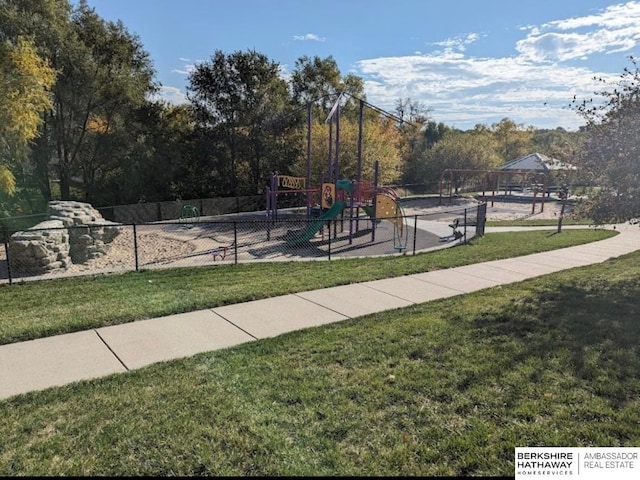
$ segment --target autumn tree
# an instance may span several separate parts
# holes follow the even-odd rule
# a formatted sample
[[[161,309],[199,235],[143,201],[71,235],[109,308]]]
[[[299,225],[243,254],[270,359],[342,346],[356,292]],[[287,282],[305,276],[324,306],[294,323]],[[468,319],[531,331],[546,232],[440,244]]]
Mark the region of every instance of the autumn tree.
[[[31,142],[39,133],[38,129],[42,121],[41,112],[52,106],[49,91],[55,79],[55,73],[45,60],[39,57],[33,42],[19,36],[14,44],[8,40],[0,43],[0,191],[10,195],[14,193],[16,188],[13,170],[25,163]]]
[[[518,124],[508,118],[504,118],[500,122],[492,124],[490,129],[496,142],[496,152],[502,158],[502,164],[531,153],[534,128]]]
[[[374,181],[374,165],[377,160],[379,164],[379,184],[392,184],[399,180],[399,167],[401,163],[401,151],[398,144],[403,140],[394,120],[378,115],[365,120],[362,127],[361,152],[361,178],[370,181]],[[358,143],[360,135],[360,126],[358,122],[348,118],[343,118],[340,122],[339,153],[339,178],[353,180],[357,179],[358,157]],[[329,168],[328,146],[329,138],[327,125],[317,121],[312,126],[312,181],[319,182],[321,178],[327,179],[327,173]]]
[[[0,3],[0,21],[4,27],[3,34],[8,40],[24,35],[31,35],[40,55],[59,73],[52,88],[52,108],[43,109],[40,134],[34,144],[31,155],[34,177],[39,178],[39,186],[45,198],[51,199],[50,177],[58,177],[61,199],[72,198],[72,179],[83,193],[83,199],[91,200],[104,194],[99,191],[121,162],[125,160],[129,149],[135,141],[130,123],[130,113],[141,106],[155,89],[151,62],[138,37],[128,32],[122,23],[104,21],[84,0],[80,0],[74,8],[67,0],[25,0]]]

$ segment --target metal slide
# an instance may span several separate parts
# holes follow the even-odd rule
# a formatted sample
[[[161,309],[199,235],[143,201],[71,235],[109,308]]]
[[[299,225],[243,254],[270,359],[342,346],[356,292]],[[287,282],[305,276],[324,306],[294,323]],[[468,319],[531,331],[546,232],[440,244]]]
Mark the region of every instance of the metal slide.
[[[286,242],[286,246],[297,246],[313,238],[316,234],[324,225],[327,221],[335,219],[342,211],[346,207],[346,203],[338,200],[327,211],[315,220],[309,223],[301,230],[297,232],[290,232],[295,237],[289,238]]]

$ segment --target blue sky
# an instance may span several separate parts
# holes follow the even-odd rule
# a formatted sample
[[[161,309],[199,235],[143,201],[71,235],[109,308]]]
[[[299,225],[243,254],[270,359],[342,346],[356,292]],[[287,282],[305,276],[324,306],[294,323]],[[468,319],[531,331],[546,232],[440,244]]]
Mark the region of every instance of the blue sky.
[[[100,16],[108,20],[122,20],[129,31],[138,35],[152,59],[162,88],[161,97],[175,103],[184,102],[189,73],[197,63],[209,60],[216,49],[227,53],[254,49],[282,66],[282,76],[287,76],[302,55],[334,58],[343,74],[352,73],[364,78],[367,101],[391,112],[398,98],[409,98],[421,102],[433,120],[462,129],[471,129],[477,124],[490,125],[507,117],[519,124],[545,128],[577,129],[584,122],[568,106],[573,98],[590,98],[601,86],[593,81],[594,75],[615,82],[625,67],[631,67],[629,55],[636,56],[640,39],[640,1],[568,0],[232,0],[87,0]]]

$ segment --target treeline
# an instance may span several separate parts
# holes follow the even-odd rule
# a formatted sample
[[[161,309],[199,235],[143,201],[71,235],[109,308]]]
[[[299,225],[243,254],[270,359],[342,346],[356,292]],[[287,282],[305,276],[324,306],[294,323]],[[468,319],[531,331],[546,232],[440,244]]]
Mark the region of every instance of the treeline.
[[[307,104],[311,104],[311,160],[313,181],[317,181],[328,169],[330,127],[325,120],[336,101],[340,97],[340,178],[355,178],[359,147],[362,153],[363,177],[372,178],[374,161],[380,161],[380,182],[387,184],[421,184],[433,190],[444,168],[495,168],[507,161],[536,151],[571,163],[581,145],[583,133],[539,129],[517,124],[507,118],[498,123],[461,131],[432,120],[427,107],[411,99],[398,99],[393,113],[366,107],[362,113],[360,100],[365,101],[364,80],[352,74],[342,74],[333,58],[300,57],[286,80],[281,74],[280,65],[257,51],[213,52],[210,59],[198,65],[188,77],[187,104],[175,106],[155,99],[160,88],[151,60],[139,37],[132,33],[120,22],[105,21],[82,0],[74,7],[66,0],[0,0],[0,187],[0,208],[2,217],[40,212],[49,199],[75,199],[92,203],[95,207],[150,201],[263,194],[270,172],[304,176],[307,156]]]

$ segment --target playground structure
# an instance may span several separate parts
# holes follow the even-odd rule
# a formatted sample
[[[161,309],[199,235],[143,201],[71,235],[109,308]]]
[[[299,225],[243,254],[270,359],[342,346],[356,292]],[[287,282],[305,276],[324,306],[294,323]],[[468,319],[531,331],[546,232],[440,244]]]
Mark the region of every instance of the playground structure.
[[[492,208],[496,200],[496,193],[504,190],[505,196],[515,188],[512,182],[513,177],[521,179],[517,187],[521,188],[525,184],[529,184],[533,194],[531,202],[532,207],[531,214],[535,214],[538,194],[540,194],[540,213],[544,212],[545,198],[545,194],[549,194],[547,183],[547,175],[543,172],[528,170],[492,170],[470,169],[445,169],[441,176],[439,184],[439,204],[442,205],[443,189],[448,189],[449,204],[450,203],[454,193],[458,189],[459,185],[458,181],[461,175],[473,175],[482,177],[480,189],[482,190],[482,200],[489,203]],[[487,198],[486,193],[491,190],[491,196]]]
[[[363,220],[368,219],[370,223],[371,241],[375,241],[376,225],[380,220],[387,220],[394,225],[394,249],[400,251],[406,249],[407,228],[404,213],[399,203],[400,198],[392,188],[378,185],[379,161],[374,162],[374,181],[362,180],[362,148],[364,107],[368,106],[387,116],[402,120],[359,99],[359,126],[356,179],[339,179],[340,165],[339,161],[340,143],[340,101],[345,93],[340,93],[324,123],[329,123],[329,142],[327,171],[321,178],[317,187],[311,185],[311,101],[307,105],[307,153],[305,177],[295,177],[272,172],[266,192],[267,239],[271,238],[271,228],[278,220],[278,195],[305,194],[307,226],[298,230],[289,232],[286,236],[286,244],[291,247],[298,246],[310,241],[319,233],[324,234],[324,227],[330,228],[331,221],[339,219],[342,231],[346,220],[349,224],[348,235],[349,245],[353,240],[354,236],[360,233]],[[334,224],[334,239],[337,235],[336,222]]]
[[[323,233],[324,226],[328,228],[331,221],[339,219],[343,231],[345,221],[349,222],[348,239],[351,245],[354,235],[360,233],[363,220],[370,220],[371,242],[375,241],[376,225],[380,220],[388,220],[394,227],[394,249],[401,251],[406,248],[407,230],[405,216],[399,202],[400,198],[391,187],[377,186],[377,173],[374,182],[343,179],[332,183],[324,183],[318,188],[308,188],[303,177],[278,176],[275,172],[271,177],[271,186],[267,190],[267,207],[268,227],[272,226],[277,219],[278,212],[277,201],[279,193],[304,193],[310,206],[307,217],[308,221],[305,227],[288,233],[286,240],[287,246],[294,247],[309,241],[319,233]],[[282,191],[282,186],[293,188]],[[268,229],[268,239],[270,239],[270,229]],[[334,238],[338,235],[334,228]]]

